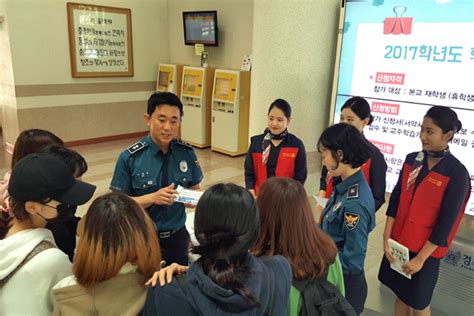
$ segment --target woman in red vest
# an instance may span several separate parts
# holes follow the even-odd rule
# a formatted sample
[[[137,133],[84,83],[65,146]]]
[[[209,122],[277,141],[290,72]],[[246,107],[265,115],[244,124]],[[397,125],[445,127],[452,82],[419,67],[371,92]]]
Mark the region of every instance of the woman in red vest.
[[[387,166],[383,155],[377,147],[368,141],[369,147],[369,159],[361,168],[368,183],[372,191],[376,211],[385,203],[385,182]],[[357,128],[362,135],[364,128],[372,123],[373,119],[369,103],[363,97],[352,97],[343,104],[340,117],[340,123],[348,124]],[[335,186],[342,181],[340,178],[334,178],[328,174],[327,168],[323,167],[321,173],[319,197],[329,198]]]
[[[302,141],[294,135],[289,133],[287,129],[291,118],[291,107],[289,103],[282,99],[276,99],[270,106],[268,112],[268,125],[263,134],[258,135],[251,138],[251,143],[245,161],[245,180],[246,188],[255,196],[256,196],[262,183],[268,178],[274,176],[280,176],[292,178],[304,184],[307,177],[306,151]]]
[[[464,165],[450,153],[448,144],[462,126],[455,112],[448,107],[434,106],[428,110],[421,125],[420,138],[423,151],[408,154],[405,161],[397,183],[392,193],[387,212],[387,220],[383,236],[384,240],[384,256],[379,273],[379,280],[393,291],[397,297],[395,304],[395,315],[431,315],[429,306],[438,277],[440,261],[445,255],[456,233],[470,195],[470,181],[469,174]],[[402,266],[403,271],[412,278],[410,279],[391,269],[389,264],[395,260],[389,245],[389,239],[393,239],[409,249],[409,261]]]

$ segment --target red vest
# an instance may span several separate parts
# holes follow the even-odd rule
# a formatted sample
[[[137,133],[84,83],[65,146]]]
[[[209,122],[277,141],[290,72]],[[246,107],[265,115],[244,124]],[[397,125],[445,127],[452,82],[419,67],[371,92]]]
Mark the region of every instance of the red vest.
[[[333,190],[334,189],[333,178],[329,173],[329,170],[326,179],[326,184],[325,197],[328,198],[330,197]],[[369,158],[361,167],[361,169],[368,184],[370,187],[370,171],[371,159]]]
[[[299,149],[290,147],[281,147],[279,155],[277,161],[275,172],[275,176],[280,176],[292,178],[294,177],[295,169],[295,163],[296,159]],[[252,155],[254,167],[255,177],[255,191],[257,195],[259,190],[261,185],[267,178],[267,165],[262,165],[262,153],[258,153],[254,152]]]
[[[410,249],[410,251],[417,252],[421,250],[432,233],[433,227],[437,224],[439,212],[442,204],[445,191],[450,180],[448,176],[442,175],[436,172],[430,171],[418,186],[413,195],[415,184],[412,184],[407,191],[406,185],[412,166],[405,164],[402,176],[402,184],[401,191],[397,213],[392,232],[392,238]],[[465,200],[463,208],[459,213],[458,217],[448,237],[448,247],[439,247],[430,255],[435,258],[443,258],[446,254],[451,243],[454,238],[464,212],[469,196],[468,195]]]

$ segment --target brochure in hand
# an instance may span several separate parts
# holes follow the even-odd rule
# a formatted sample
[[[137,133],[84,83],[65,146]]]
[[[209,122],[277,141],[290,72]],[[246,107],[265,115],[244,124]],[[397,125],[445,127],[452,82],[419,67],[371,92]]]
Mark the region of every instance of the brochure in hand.
[[[176,202],[185,203],[189,203],[193,205],[197,205],[198,202],[203,193],[202,191],[199,191],[187,189],[179,185],[178,186],[175,190],[179,193],[175,201]]]
[[[403,271],[402,266],[408,262],[409,262],[410,258],[409,257],[409,249],[405,246],[392,239],[388,239],[388,243],[392,254],[395,259],[394,263],[391,263],[391,268],[406,277],[406,278],[411,279],[411,275],[407,274]]]

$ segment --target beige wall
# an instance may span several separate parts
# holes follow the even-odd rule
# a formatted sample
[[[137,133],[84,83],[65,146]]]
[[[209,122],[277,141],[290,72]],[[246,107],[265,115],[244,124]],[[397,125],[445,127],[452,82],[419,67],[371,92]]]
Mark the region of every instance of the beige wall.
[[[137,132],[146,130],[143,120],[147,99],[154,89],[158,62],[169,59],[167,8],[168,0],[101,0],[100,5],[129,8],[132,12],[133,53],[134,57],[134,76],[126,78],[72,78],[70,70],[66,7],[67,0],[6,0],[6,8],[10,31],[10,36],[20,130],[33,127],[49,129],[67,141],[71,141]],[[80,1],[84,3],[96,3],[93,1]]]
[[[219,47],[205,47],[209,54],[209,65],[216,68],[235,69],[240,69],[243,55],[252,52],[253,14],[254,0],[168,0],[169,50],[170,62],[196,66],[200,66],[200,57],[194,54],[194,46],[186,46],[184,43],[182,11],[189,11],[218,10],[219,39]]]
[[[288,100],[295,109],[290,130],[304,140],[308,151],[315,151],[317,138],[327,124],[333,73],[339,4],[340,0],[198,0],[102,0],[101,5],[123,7],[132,9],[132,20],[135,76],[130,78],[94,78],[76,79],[71,77],[67,33],[66,0],[0,0],[5,4],[10,32],[10,37],[15,83],[15,90],[10,89],[12,116],[18,115],[20,128],[47,128],[69,141],[131,133],[147,130],[141,121],[146,99],[154,88],[157,63],[164,62],[198,65],[200,60],[194,53],[194,47],[184,45],[182,21],[182,11],[195,10],[218,10],[220,46],[216,48],[209,47],[211,67],[240,68],[242,56],[247,53],[253,53],[250,135],[260,133],[266,125],[266,110],[273,100],[280,97]]]
[[[19,132],[17,113],[17,108],[15,94],[14,81],[11,57],[9,30],[9,24],[7,19],[2,23],[0,23],[0,96],[1,118],[4,122],[2,125],[3,135],[3,139],[7,141],[13,142]],[[6,17],[6,5],[5,0],[0,0],[0,16]]]
[[[304,141],[307,151],[315,151],[318,137],[327,125],[330,105],[330,97],[333,74],[340,0],[256,0],[254,8],[252,85],[251,92],[250,135],[261,133],[266,126],[266,118],[267,110],[271,102],[277,98],[284,98],[292,104],[293,112],[290,130]]]

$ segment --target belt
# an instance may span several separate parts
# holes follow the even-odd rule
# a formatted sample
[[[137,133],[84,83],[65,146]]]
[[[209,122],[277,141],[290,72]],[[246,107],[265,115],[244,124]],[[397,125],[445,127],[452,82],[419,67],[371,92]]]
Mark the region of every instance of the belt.
[[[174,234],[179,230],[181,229],[176,229],[174,230],[166,231],[162,231],[158,233],[158,237],[163,239],[164,238],[168,238],[172,236]]]

